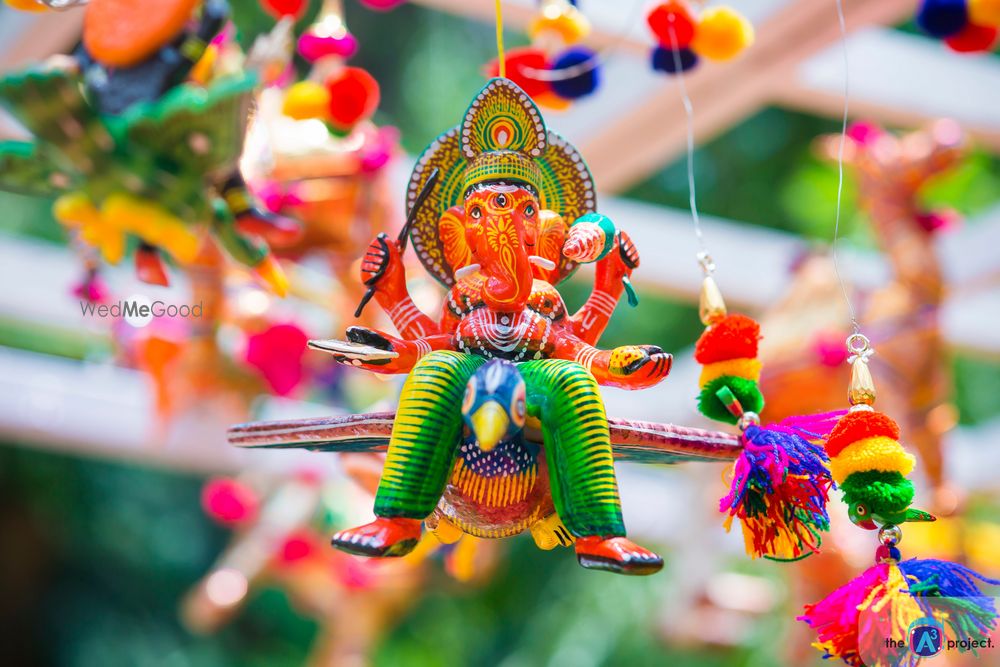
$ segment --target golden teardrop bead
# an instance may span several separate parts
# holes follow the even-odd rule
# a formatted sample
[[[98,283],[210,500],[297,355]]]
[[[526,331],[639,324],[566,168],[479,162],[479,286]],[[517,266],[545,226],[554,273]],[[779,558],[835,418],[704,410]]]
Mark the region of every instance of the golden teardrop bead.
[[[865,359],[859,358],[852,363],[852,367],[851,378],[849,388],[849,402],[853,405],[871,405],[875,402],[876,396],[876,391],[873,379]]]
[[[722,319],[727,315],[727,311],[725,303],[717,284],[711,276],[706,276],[703,280],[700,294],[699,307],[699,315],[701,320],[704,325],[709,326]]]

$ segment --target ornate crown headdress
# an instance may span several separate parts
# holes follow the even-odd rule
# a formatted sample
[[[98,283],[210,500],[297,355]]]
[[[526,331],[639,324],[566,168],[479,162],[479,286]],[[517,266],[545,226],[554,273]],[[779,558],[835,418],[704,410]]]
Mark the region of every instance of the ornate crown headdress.
[[[592,177],[583,159],[576,149],[556,133],[547,130],[541,114],[529,96],[510,79],[494,78],[473,99],[461,124],[436,138],[418,158],[409,182],[406,202],[410,208],[434,168],[440,169],[439,182],[416,217],[411,234],[413,245],[424,267],[444,286],[453,285],[453,268],[447,264],[438,228],[438,219],[447,209],[462,202],[468,188],[482,182],[499,180],[518,181],[530,185],[536,190],[541,208],[554,211],[570,223],[580,216],[595,211],[596,197]],[[576,265],[564,260],[560,266],[560,279],[567,277]]]

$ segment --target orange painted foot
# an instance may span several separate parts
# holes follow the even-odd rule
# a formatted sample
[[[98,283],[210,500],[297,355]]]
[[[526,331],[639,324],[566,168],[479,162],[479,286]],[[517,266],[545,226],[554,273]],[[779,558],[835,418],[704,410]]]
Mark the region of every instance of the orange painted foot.
[[[629,575],[648,575],[658,572],[664,565],[661,557],[623,537],[604,538],[595,536],[578,537],[575,546],[578,562],[585,568],[602,570]]]
[[[407,555],[417,544],[421,535],[421,521],[412,519],[378,517],[371,523],[358,527],[337,532],[330,541],[334,547],[351,554],[373,557],[397,557]]]

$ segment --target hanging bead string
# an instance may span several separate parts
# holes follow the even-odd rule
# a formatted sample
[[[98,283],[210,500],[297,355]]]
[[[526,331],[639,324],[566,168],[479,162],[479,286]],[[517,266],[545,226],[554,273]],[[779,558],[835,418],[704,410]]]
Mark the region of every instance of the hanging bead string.
[[[500,78],[506,78],[506,69],[503,33],[502,0],[495,0],[496,28],[496,38],[498,58],[498,73]]]

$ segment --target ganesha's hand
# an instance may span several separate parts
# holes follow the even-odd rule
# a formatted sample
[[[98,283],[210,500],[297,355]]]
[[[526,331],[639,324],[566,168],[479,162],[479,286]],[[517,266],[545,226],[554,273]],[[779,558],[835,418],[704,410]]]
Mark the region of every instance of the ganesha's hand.
[[[406,293],[405,276],[401,253],[397,242],[384,233],[380,233],[369,245],[361,262],[361,280],[367,286],[375,286],[376,292],[400,298]]]
[[[362,327],[350,327],[347,331],[347,340],[310,340],[308,344],[310,348],[329,353],[337,362],[345,365],[363,368],[376,372],[387,373],[400,372],[394,369],[400,365],[399,340],[380,332]]]
[[[595,275],[597,288],[611,291],[612,288],[618,288],[616,293],[620,295],[622,278],[631,277],[632,272],[639,266],[640,260],[638,250],[628,234],[622,230],[615,234],[615,241],[611,251],[607,255],[597,262]]]
[[[609,350],[601,351],[594,360],[591,370],[599,384],[627,389],[642,389],[656,385],[669,374],[672,363],[672,355],[653,345],[640,345],[636,346],[624,346]]]

